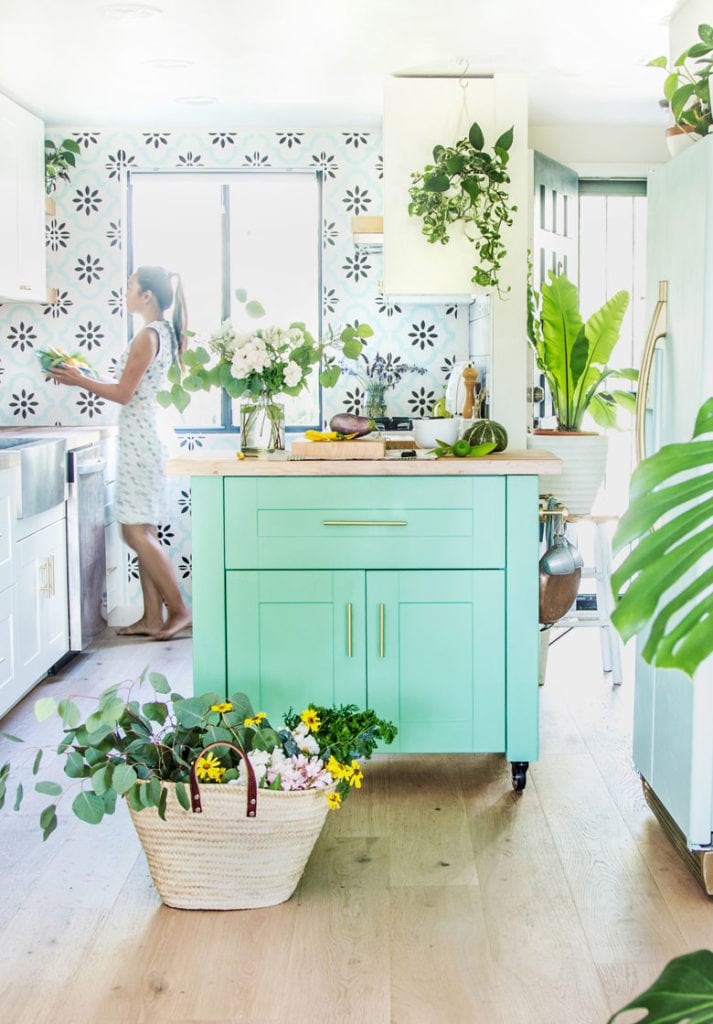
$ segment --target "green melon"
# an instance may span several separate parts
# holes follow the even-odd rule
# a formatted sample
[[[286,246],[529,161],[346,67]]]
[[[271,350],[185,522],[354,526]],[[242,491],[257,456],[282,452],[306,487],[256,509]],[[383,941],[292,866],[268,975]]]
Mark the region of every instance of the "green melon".
[[[476,421],[473,425],[466,430],[463,436],[471,446],[489,443],[495,443],[496,446],[494,451],[498,452],[506,449],[508,441],[507,433],[503,425],[495,421],[484,419]]]

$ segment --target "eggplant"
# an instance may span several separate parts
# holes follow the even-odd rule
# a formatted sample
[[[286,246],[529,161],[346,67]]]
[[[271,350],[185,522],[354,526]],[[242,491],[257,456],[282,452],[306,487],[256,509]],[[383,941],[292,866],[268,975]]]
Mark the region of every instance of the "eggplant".
[[[344,435],[350,435],[363,436],[378,428],[374,419],[357,415],[342,413],[332,417],[330,421],[330,429],[335,432]]]

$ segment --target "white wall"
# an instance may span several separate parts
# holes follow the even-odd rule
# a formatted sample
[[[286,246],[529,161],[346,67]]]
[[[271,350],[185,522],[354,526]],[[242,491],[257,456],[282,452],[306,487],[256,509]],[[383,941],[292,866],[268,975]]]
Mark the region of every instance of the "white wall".
[[[550,125],[529,127],[529,146],[571,167],[582,177],[645,177],[648,172],[668,160],[669,156],[665,141],[665,129],[668,118],[666,111],[661,110],[661,125]]]

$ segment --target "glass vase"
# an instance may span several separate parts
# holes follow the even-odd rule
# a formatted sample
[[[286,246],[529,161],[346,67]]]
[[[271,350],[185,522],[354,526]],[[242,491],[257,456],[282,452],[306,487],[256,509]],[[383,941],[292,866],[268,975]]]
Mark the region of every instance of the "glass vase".
[[[257,455],[261,453],[285,450],[285,416],[284,405],[275,401],[268,396],[243,400],[240,405],[240,451],[246,455]]]
[[[386,416],[387,405],[386,404],[386,384],[378,381],[371,381],[366,384],[365,396],[364,415],[371,418],[382,417]]]

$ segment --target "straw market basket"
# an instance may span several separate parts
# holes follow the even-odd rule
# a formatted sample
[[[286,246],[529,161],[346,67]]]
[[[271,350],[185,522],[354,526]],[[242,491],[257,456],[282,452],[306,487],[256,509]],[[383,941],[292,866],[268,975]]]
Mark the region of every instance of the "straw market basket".
[[[163,902],[172,907],[183,909],[227,910],[266,907],[284,902],[293,894],[324,823],[328,807],[324,790],[287,791],[257,790],[252,766],[242,750],[228,743],[217,743],[205,748],[230,746],[242,756],[248,770],[248,786],[236,785],[210,784],[199,790],[195,775],[195,763],[191,772],[191,810],[186,810],[179,804],[173,783],[164,783],[168,791],[165,822],[153,807],[138,811],[128,808],[145,853],[153,882]]]

